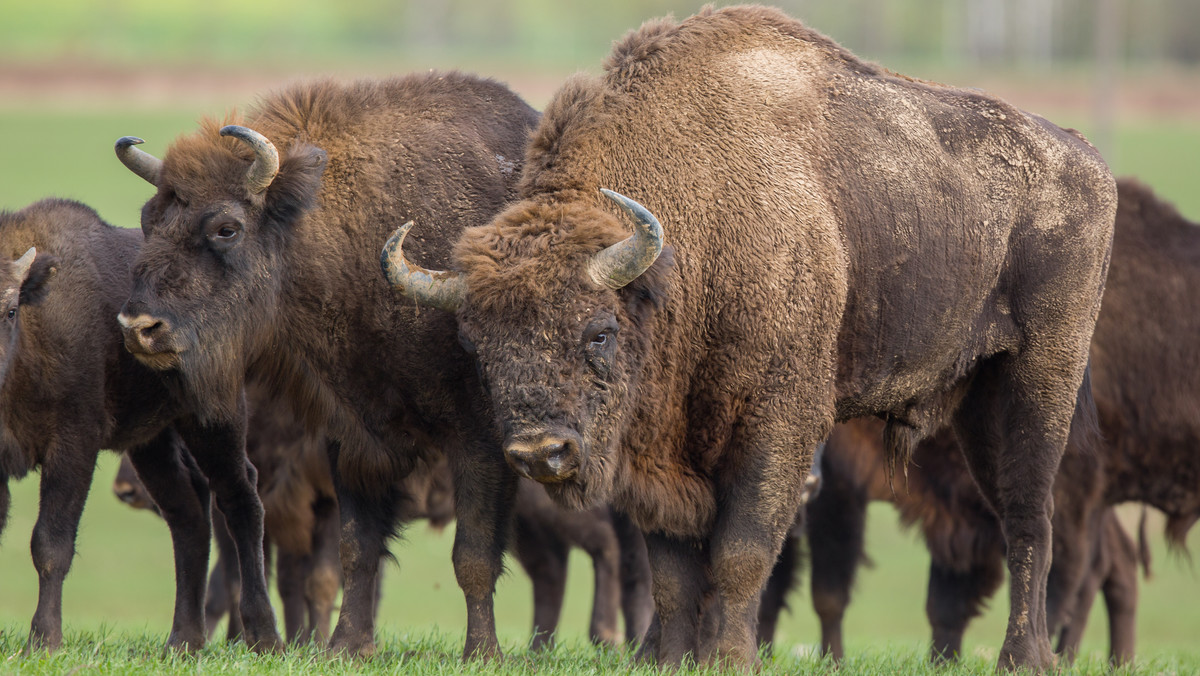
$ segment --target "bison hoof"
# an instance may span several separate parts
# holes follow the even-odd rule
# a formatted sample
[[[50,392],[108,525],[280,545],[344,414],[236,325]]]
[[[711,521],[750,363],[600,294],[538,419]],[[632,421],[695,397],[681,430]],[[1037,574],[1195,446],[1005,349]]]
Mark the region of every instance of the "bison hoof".
[[[504,656],[503,653],[495,639],[490,640],[492,641],[482,642],[475,645],[468,644],[464,649],[463,656],[463,661],[471,661],[492,662],[502,660]]]
[[[61,646],[62,641],[61,632],[41,632],[36,630],[31,632],[23,650],[23,655],[30,655],[38,653],[52,653],[58,650]]]
[[[252,651],[258,654],[276,654],[284,652],[285,644],[280,635],[273,631],[268,635],[257,639],[252,637],[247,633],[245,637],[246,642]]]
[[[373,657],[376,653],[376,646],[373,640],[369,638],[357,639],[350,639],[340,638],[335,635],[326,649],[328,655],[336,657],[343,657],[353,659],[365,659]]]
[[[205,646],[205,639],[204,634],[173,631],[169,637],[164,648],[164,652],[192,655]]]

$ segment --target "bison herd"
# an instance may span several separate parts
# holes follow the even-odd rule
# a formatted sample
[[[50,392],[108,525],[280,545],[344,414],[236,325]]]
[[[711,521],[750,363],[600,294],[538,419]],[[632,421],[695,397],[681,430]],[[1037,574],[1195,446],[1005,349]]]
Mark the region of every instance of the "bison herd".
[[[141,212],[141,232],[110,227],[85,205],[52,198],[0,216],[0,291],[6,312],[0,344],[0,527],[8,513],[7,479],[41,469],[41,506],[30,549],[41,587],[27,645],[52,650],[62,643],[62,586],[99,449],[125,452],[117,495],[164,517],[174,545],[176,596],[168,647],[194,652],[228,611],[230,633],[261,652],[285,647],[268,597],[266,567],[275,562],[287,641],[323,641],[332,653],[373,654],[380,568],[389,541],[411,520],[457,521],[452,560],[467,608],[466,658],[498,655],[492,596],[505,551],[511,549],[535,583],[534,648],[549,643],[559,615],[568,547],[583,547],[596,563],[592,640],[637,644],[638,658],[669,667],[689,660],[750,668],[767,642],[795,568],[797,535],[807,533],[823,650],[842,657],[841,618],[861,556],[866,502],[889,499],[924,535],[932,554],[928,604],[935,660],[957,656],[964,627],[1009,571],[1011,607],[999,665],[1051,668],[1056,649],[1072,656],[1096,591],[1105,593],[1115,660],[1131,659],[1137,568],[1149,562],[1114,517],[1113,504],[1139,500],[1167,513],[1169,538],[1179,544],[1200,513],[1198,313],[1186,304],[1200,281],[1200,231],[1136,180],[1117,181],[1083,137],[986,94],[900,76],[863,60],[776,10],[745,5],[648,23],[616,43],[600,74],[569,78],[540,115],[500,83],[452,71],[354,82],[314,81],[268,95],[244,117],[204,121],[157,159],[128,136],[115,142],[119,161],[156,190]],[[212,531],[217,532],[218,564],[206,581]],[[820,490],[805,500],[806,478],[819,469]]]

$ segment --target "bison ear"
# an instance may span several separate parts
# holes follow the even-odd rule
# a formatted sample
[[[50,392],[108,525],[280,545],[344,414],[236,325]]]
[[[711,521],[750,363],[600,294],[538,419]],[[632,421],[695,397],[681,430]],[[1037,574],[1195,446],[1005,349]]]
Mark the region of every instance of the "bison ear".
[[[268,220],[285,225],[293,222],[315,205],[327,159],[326,152],[309,144],[297,144],[292,146],[281,161],[279,172],[268,188],[266,195],[266,207]]]
[[[20,305],[36,305],[44,298],[48,290],[48,282],[58,271],[59,259],[51,254],[39,252],[29,270],[21,287],[18,303]]]
[[[638,324],[646,321],[653,312],[662,309],[666,302],[671,282],[671,277],[674,264],[673,247],[665,245],[656,260],[649,268],[619,291],[626,299],[627,312]]]

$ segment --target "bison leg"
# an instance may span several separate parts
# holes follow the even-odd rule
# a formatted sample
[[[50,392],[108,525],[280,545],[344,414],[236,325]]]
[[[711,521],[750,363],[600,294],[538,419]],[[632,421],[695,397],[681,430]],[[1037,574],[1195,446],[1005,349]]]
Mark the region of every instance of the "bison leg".
[[[73,445],[59,444],[47,454],[47,460],[42,466],[39,513],[32,535],[31,548],[33,562],[39,578],[38,604],[32,621],[26,651],[43,649],[53,651],[59,648],[62,640],[61,625],[62,585],[72,563],[78,526],[94,469],[99,444],[85,442]]]
[[[206,635],[212,637],[222,617],[228,613],[228,621],[225,640],[229,642],[240,640],[244,629],[239,609],[241,594],[241,580],[236,545],[233,540],[226,521],[219,508],[214,505],[212,513],[214,539],[217,546],[217,560],[210,577],[205,605],[206,621]]]
[[[566,585],[568,545],[545,529],[538,528],[531,518],[537,515],[519,513],[514,522],[514,536],[513,549],[519,562],[532,581],[534,602],[533,633],[529,650],[539,651],[553,644],[553,637],[559,620]]]
[[[245,643],[257,652],[272,652],[281,650],[284,644],[276,629],[274,613],[269,601],[265,572],[263,507],[256,488],[257,471],[245,456],[245,416],[234,423],[201,423],[195,420],[180,421],[180,431],[189,450],[208,479],[236,547],[242,590],[239,606]]]
[[[1138,599],[1138,555],[1136,546],[1119,523],[1114,512],[1108,509],[1103,544],[1109,554],[1109,569],[1102,586],[1110,625],[1110,659],[1115,665],[1131,664],[1134,656],[1136,629],[1136,610]]]
[[[175,609],[171,632],[167,642],[167,648],[189,651],[199,650],[204,644],[207,636],[204,624],[205,577],[209,558],[211,533],[210,494],[207,480],[183,447],[174,431],[167,428],[149,443],[129,450],[128,457],[147,493],[157,506],[170,531],[174,553],[176,585]]]
[[[620,546],[608,515],[608,508],[597,508],[591,511],[577,514],[584,526],[576,531],[578,545],[592,558],[594,573],[593,609],[589,626],[589,638],[593,644],[617,645],[620,641],[618,632],[620,596]]]
[[[984,603],[1003,582],[1003,550],[990,557],[983,557],[964,571],[956,570],[954,566],[935,559],[931,561],[927,596],[926,611],[932,630],[932,645],[930,659],[936,663],[957,659],[961,653],[963,635],[970,620],[980,614]]]
[[[796,584],[801,557],[799,539],[789,534],[777,559],[763,592],[758,617],[757,643],[768,656],[773,653],[773,641],[779,616],[787,606],[787,596]]]
[[[868,500],[865,491],[854,483],[853,477],[842,475],[834,463],[823,459],[821,489],[806,507],[806,532],[809,542],[811,569],[810,586],[813,606],[821,624],[821,653],[839,661],[844,657],[842,624],[845,611],[849,604],[858,566],[863,559],[864,539]],[[836,449],[832,444],[826,447],[825,458],[831,458]]]
[[[517,489],[517,477],[508,466],[497,448],[484,446],[464,449],[450,455],[455,476],[456,515],[457,523],[452,555],[456,578],[464,594],[467,608],[467,634],[464,649],[464,659],[497,657],[502,654],[496,635],[493,602],[495,584],[501,572]]]
[[[305,584],[305,598],[308,606],[309,622],[314,640],[323,646],[329,639],[332,614],[337,594],[341,586],[341,567],[339,555],[339,514],[336,502],[330,498],[320,498],[314,506],[314,520],[312,561]]]
[[[1001,354],[982,365],[955,416],[955,427],[973,478],[1000,519],[1007,546],[1007,564],[1010,576],[1010,617],[999,661],[1000,667],[1046,669],[1054,664],[1046,623],[1045,593],[1051,558],[1052,483],[1065,445],[1077,391],[1055,382],[1051,374],[1061,373],[1062,365],[1022,354],[1016,358]]]
[[[305,594],[305,587],[309,570],[313,564],[309,555],[297,554],[280,549],[277,553],[276,566],[276,584],[282,605],[286,641],[292,644],[307,642],[311,634],[311,628],[307,622],[308,615]]]
[[[360,657],[369,657],[375,654],[374,629],[379,578],[379,561],[386,552],[386,540],[392,533],[395,522],[393,506],[397,503],[390,489],[377,497],[369,497],[349,488],[342,480],[337,468],[338,442],[330,440],[329,444],[334,486],[337,492],[341,529],[339,539],[343,581],[343,598],[338,621],[329,642],[328,651]]]
[[[654,611],[653,599],[651,591],[651,570],[644,537],[640,529],[625,515],[610,509],[613,526],[621,547],[621,603],[625,626],[625,639],[628,644],[633,644],[641,640],[648,628]]]
[[[655,604],[655,614],[638,655],[639,660],[656,662],[659,666],[679,666],[686,660],[694,661],[699,653],[699,627],[705,596],[712,585],[704,563],[704,549],[693,541],[675,539],[659,533],[646,533],[645,538],[652,572],[652,592]]]

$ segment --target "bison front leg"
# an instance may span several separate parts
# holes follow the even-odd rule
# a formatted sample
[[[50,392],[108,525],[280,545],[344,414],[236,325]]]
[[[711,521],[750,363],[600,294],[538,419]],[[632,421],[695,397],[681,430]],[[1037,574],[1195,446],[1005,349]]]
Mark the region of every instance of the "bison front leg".
[[[794,398],[772,394],[746,406],[748,415],[729,444],[728,456],[738,459],[722,470],[717,485],[717,504],[721,506],[710,540],[711,565],[715,594],[714,612],[715,640],[702,649],[707,662],[744,668],[758,663],[756,629],[761,593],[781,550],[785,536],[793,524],[799,509],[802,489],[809,470],[814,448],[823,440],[833,423],[801,425],[796,418]]]
[[[174,553],[176,588],[174,616],[166,648],[191,652],[203,647],[207,634],[205,623],[205,580],[210,550],[210,495],[207,481],[181,444],[173,430],[167,429],[146,445],[129,450],[128,456],[146,491],[158,507],[170,531]]]
[[[695,662],[699,653],[699,635],[701,616],[711,581],[704,562],[705,549],[698,541],[675,539],[657,532],[645,533],[645,540],[650,562],[655,613],[638,655],[638,660],[656,663],[660,666],[677,667],[688,661]]]
[[[508,468],[498,447],[482,445],[451,454],[455,477],[456,513],[457,524],[452,556],[457,581],[465,596],[467,609],[467,631],[463,659],[500,657],[501,652],[496,635],[493,602],[495,584],[501,572],[517,489],[517,476]]]
[[[282,650],[284,643],[276,628],[274,612],[269,601],[264,558],[264,512],[256,487],[257,472],[245,455],[245,419],[243,415],[239,420],[225,423],[201,423],[192,419],[179,422],[179,430],[198,465],[207,477],[236,547],[242,588],[240,606],[244,642],[257,652],[276,652]]]
[[[51,449],[42,468],[39,514],[32,536],[31,551],[33,562],[39,578],[38,604],[32,620],[26,651],[42,649],[53,651],[60,647],[62,640],[62,586],[72,562],[78,525],[91,481],[99,446],[94,440],[79,441],[72,438],[69,444],[62,443]]]
[[[395,520],[393,508],[396,502],[390,488],[377,498],[370,498],[348,487],[337,470],[337,457],[340,451],[338,443],[330,440],[330,458],[334,485],[337,492],[341,529],[339,541],[343,583],[343,598],[337,623],[329,641],[328,650],[335,654],[340,653],[355,657],[369,657],[375,654],[374,629],[379,578],[379,560],[386,552],[386,539],[392,534]]]

